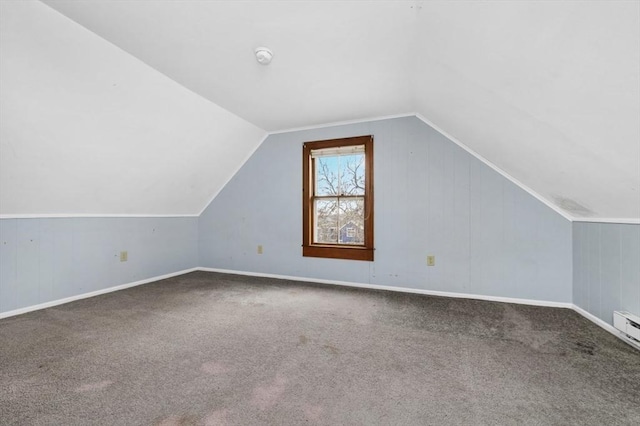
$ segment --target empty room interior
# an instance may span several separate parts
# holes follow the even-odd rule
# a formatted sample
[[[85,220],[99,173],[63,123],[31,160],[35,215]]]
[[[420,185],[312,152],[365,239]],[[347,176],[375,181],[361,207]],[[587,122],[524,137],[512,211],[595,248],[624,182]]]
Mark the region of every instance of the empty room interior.
[[[0,5],[0,425],[640,425],[640,0],[587,1],[413,1],[1,0]]]

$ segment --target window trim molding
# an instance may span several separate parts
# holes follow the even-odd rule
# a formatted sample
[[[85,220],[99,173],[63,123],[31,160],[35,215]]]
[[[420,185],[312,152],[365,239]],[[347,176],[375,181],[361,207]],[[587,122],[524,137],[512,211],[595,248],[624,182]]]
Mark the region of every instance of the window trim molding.
[[[303,208],[303,230],[302,256],[307,257],[317,257],[354,260],[373,261],[374,257],[374,204],[373,135],[304,142],[303,147],[303,166],[302,170],[303,188],[302,194]],[[312,199],[314,184],[314,173],[311,155],[312,150],[345,146],[351,145],[365,145],[365,193],[364,246],[357,246],[341,244],[321,244],[313,243],[313,216]]]

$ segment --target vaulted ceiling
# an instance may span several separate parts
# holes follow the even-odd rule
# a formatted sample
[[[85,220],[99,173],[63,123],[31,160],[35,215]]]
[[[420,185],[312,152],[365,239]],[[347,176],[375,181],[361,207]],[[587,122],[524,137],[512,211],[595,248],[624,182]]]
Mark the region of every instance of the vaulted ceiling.
[[[48,0],[40,2],[2,2],[1,75],[2,93],[0,213],[118,213],[197,214],[258,145],[267,132],[392,115],[416,113],[570,216],[640,221],[640,1],[482,1],[90,1]],[[271,66],[257,64],[252,50],[263,44],[275,52]]]

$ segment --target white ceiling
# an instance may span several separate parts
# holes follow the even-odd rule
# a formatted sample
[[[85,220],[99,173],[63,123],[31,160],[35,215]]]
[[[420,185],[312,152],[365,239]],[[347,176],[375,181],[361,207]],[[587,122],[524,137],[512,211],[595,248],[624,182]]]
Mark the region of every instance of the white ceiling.
[[[206,108],[190,98],[190,107],[202,112],[208,107],[220,114],[211,127],[225,126],[228,117],[239,125],[238,140],[256,132],[256,141],[238,145],[236,160],[225,172],[234,171],[262,137],[255,127],[271,131],[333,122],[417,112],[572,217],[640,219],[640,1],[481,1],[295,1],[93,1],[45,0],[47,4],[152,67],[143,73],[175,91],[174,96],[195,97],[152,70],[156,70],[183,86],[211,101]],[[85,85],[68,87],[81,93],[97,74],[106,78],[120,70],[119,62],[142,65],[93,36],[91,45],[95,58],[85,57],[61,65],[58,78],[73,80],[73,70],[84,69]],[[133,81],[130,90],[140,90],[141,110],[134,112],[144,118],[143,104],[154,105],[167,88],[135,89]],[[47,33],[47,28],[35,25],[13,29],[28,37],[49,40],[53,49],[57,37]],[[272,64],[266,67],[256,64],[252,49],[265,44],[275,52]],[[200,192],[214,195],[228,176],[212,185],[195,175],[193,185]],[[191,127],[192,115],[173,111],[173,131]],[[204,197],[188,197],[184,210],[197,213]],[[135,211],[161,211],[146,200]],[[224,150],[229,138],[215,138],[215,149]],[[106,60],[102,51],[118,52],[118,61]],[[157,175],[166,165],[167,157],[158,157]],[[185,139],[176,156],[193,144]],[[94,70],[86,62],[103,60]],[[215,167],[228,165],[214,156]],[[192,174],[206,173],[192,164]],[[227,115],[219,106],[247,121]],[[20,206],[21,212],[29,212],[30,206]],[[109,126],[95,118],[95,125]],[[175,201],[169,189],[164,195]],[[89,108],[102,108],[98,101]],[[65,132],[76,131],[70,124]]]
[[[350,1],[95,1],[44,1],[48,4],[186,87],[268,131],[412,111],[411,87],[408,81],[411,68],[415,14],[413,3]],[[265,45],[274,52],[274,61],[267,67],[257,64],[253,49]]]
[[[15,2],[1,1],[0,6],[0,215],[171,215],[198,214],[258,145],[265,132],[190,91],[55,11],[38,2]]]
[[[546,2],[453,2],[425,4],[417,36],[420,54],[416,67],[415,94],[416,110],[512,176],[574,217],[640,218],[640,2],[592,1],[550,1]]]

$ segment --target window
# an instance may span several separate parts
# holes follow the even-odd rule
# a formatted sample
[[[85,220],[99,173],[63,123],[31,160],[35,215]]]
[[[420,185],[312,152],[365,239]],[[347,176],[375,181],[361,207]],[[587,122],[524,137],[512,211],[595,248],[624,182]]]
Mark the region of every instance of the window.
[[[303,147],[303,256],[336,258],[373,261],[373,136],[368,136],[310,142],[306,142]]]

